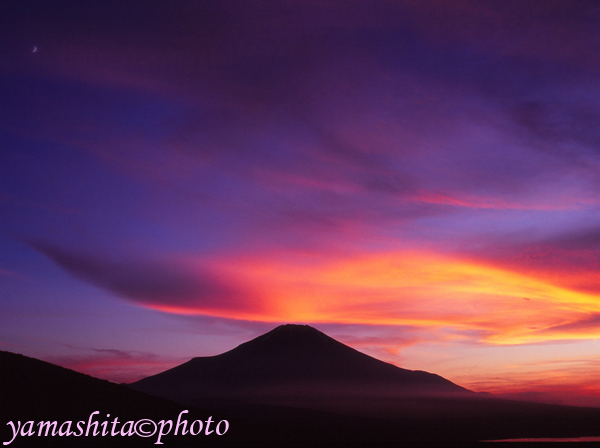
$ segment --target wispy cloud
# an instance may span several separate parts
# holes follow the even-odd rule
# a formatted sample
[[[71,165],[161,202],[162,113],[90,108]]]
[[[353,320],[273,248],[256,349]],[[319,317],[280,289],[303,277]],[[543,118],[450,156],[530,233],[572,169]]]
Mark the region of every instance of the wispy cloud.
[[[28,282],[30,281],[28,278],[18,273],[10,270],[0,269],[0,276],[10,277],[16,279]]]
[[[142,261],[115,261],[91,255],[68,251],[44,242],[30,242],[34,248],[48,257],[76,277],[106,289],[121,297],[144,305],[175,312],[211,313],[219,310],[260,311],[261,305],[251,295],[206,270],[197,267],[194,271],[174,260],[158,262]]]
[[[597,330],[587,316],[599,313],[597,295],[563,288],[542,279],[475,263],[446,255],[415,251],[401,251],[364,255],[342,256],[295,253],[205,259],[184,256],[158,262],[117,262],[65,250],[36,241],[33,246],[75,276],[112,292],[121,297],[147,307],[178,314],[204,314],[229,318],[260,320],[273,322],[298,321],[347,324],[402,325],[421,329],[428,328],[430,332],[446,327],[462,331],[480,332],[475,341],[488,344],[514,344],[544,342],[558,338],[588,338]],[[409,345],[416,341],[409,338],[403,342]]]
[[[154,353],[113,349],[102,349],[75,347],[70,347],[80,353],[69,355],[63,355],[47,357],[46,361],[86,374],[118,383],[130,383],[151,375],[164,371],[189,360],[162,356]]]
[[[600,234],[595,227],[591,229],[588,225],[584,225],[579,229],[569,229],[554,231],[551,236],[539,237],[535,235],[520,235],[506,236],[500,241],[492,237],[478,243],[483,246],[476,251],[472,251],[477,258],[514,270],[519,270],[527,274],[564,287],[596,295],[600,290],[598,275],[600,264],[597,253],[600,249]]]

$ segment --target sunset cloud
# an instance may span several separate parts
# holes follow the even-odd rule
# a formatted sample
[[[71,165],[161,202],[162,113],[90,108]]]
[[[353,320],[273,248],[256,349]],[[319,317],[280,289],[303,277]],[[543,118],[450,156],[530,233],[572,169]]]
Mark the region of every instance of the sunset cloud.
[[[242,292],[211,273],[196,268],[193,272],[175,261],[158,263],[146,262],[128,262],[107,260],[88,255],[70,252],[42,242],[36,242],[31,245],[76,277],[106,289],[122,297],[147,306],[152,306],[169,311],[186,313],[192,310],[197,313],[219,312],[219,310],[260,311],[261,307],[248,292]]]
[[[173,258],[169,263],[113,262],[70,252],[42,243],[33,246],[72,274],[143,306],[171,313],[209,315],[218,317],[278,322],[295,321],[346,324],[391,325],[433,330],[449,327],[461,331],[481,332],[475,342],[490,344],[516,344],[544,342],[560,339],[583,339],[600,336],[600,326],[596,325],[600,307],[598,295],[565,288],[548,279],[525,275],[446,255],[425,252],[405,251],[334,258],[330,256],[301,254],[275,255],[257,259],[253,257],[201,260],[190,257]]]
[[[579,230],[568,229],[556,234],[540,238],[507,237],[501,243],[491,239],[483,244],[484,250],[475,252],[475,257],[512,270],[518,270],[528,275],[547,279],[553,283],[571,289],[591,294],[597,294],[600,290],[600,261],[598,254],[600,247],[600,235],[595,228],[589,228],[586,224]]]

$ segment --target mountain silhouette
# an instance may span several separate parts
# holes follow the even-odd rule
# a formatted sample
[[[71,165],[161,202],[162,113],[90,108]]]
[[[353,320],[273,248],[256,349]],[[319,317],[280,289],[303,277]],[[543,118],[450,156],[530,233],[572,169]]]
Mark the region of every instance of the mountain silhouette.
[[[310,326],[289,324],[280,326],[221,355],[194,358],[179,366],[129,385],[134,389],[185,404],[221,410],[229,415],[237,431],[230,440],[253,441],[295,441],[361,443],[382,442],[455,440],[468,441],[530,437],[574,437],[600,434],[600,409],[582,408],[496,399],[490,394],[474,393],[432,373],[403,369],[368,356],[339,342]]]
[[[371,357],[341,343],[310,326],[286,324],[278,327],[269,332],[220,355],[195,358],[179,366],[131,384],[132,388],[194,405],[204,402],[211,397],[222,399],[232,396],[239,398],[245,396],[251,401],[272,402],[276,397],[285,396],[327,395],[420,394],[457,394],[471,392],[437,375],[421,371],[406,370]]]

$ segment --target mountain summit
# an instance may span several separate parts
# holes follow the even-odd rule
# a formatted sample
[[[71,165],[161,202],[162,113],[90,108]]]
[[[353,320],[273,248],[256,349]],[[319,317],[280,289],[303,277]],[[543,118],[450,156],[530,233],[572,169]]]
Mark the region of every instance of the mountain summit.
[[[360,395],[385,394],[432,394],[465,393],[469,391],[437,375],[421,371],[406,370],[371,357],[341,343],[310,326],[286,324],[278,327],[269,332],[220,355],[194,358],[188,362],[169,370],[131,384],[134,389],[186,403],[197,404],[205,399],[233,397],[251,401],[263,400],[270,396],[322,396],[326,394]]]

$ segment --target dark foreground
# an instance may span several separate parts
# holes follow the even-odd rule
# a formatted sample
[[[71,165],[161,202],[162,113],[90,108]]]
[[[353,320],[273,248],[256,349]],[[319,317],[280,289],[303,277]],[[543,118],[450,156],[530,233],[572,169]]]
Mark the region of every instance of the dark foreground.
[[[8,422],[33,422],[35,436],[19,435],[7,446],[16,447],[78,446],[85,447],[148,447],[157,445],[157,434],[144,438],[134,435],[109,435],[112,428],[119,432],[128,421],[135,422],[145,418],[156,422],[172,420],[175,425],[179,416],[190,424],[198,419],[203,422],[202,432],[196,422],[194,429],[195,435],[173,435],[174,430],[160,439],[166,446],[276,446],[398,446],[398,442],[474,442],[480,440],[541,437],[573,437],[600,435],[600,409],[559,406],[500,400],[477,394],[462,394],[441,396],[409,395],[389,397],[354,394],[306,395],[288,398],[287,405],[281,396],[264,397],[265,404],[246,400],[221,402],[214,398],[201,406],[184,405],[30,358],[0,351],[0,441],[8,442],[14,437]],[[76,423],[81,420],[82,429],[87,430],[89,417],[96,410],[88,436],[66,436],[38,434],[38,422],[57,421],[57,429],[67,430],[66,422],[73,421],[72,431],[76,432]],[[226,419],[230,427],[223,435],[216,434],[217,423]],[[211,422],[210,434],[206,434],[209,417]],[[222,422],[219,430],[224,431],[226,425]],[[103,422],[107,435],[102,436]],[[95,428],[101,434],[92,436]],[[119,423],[112,427],[115,416]]]

